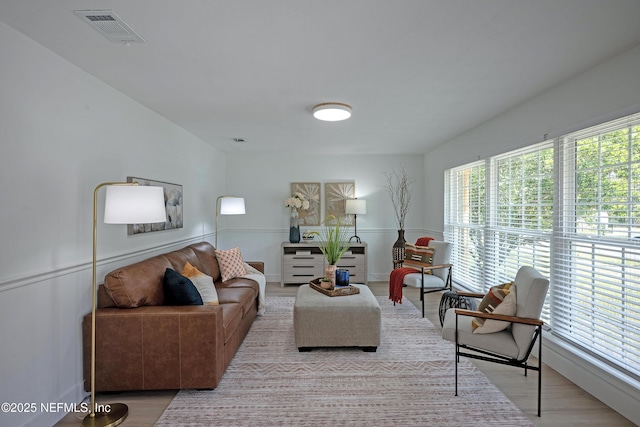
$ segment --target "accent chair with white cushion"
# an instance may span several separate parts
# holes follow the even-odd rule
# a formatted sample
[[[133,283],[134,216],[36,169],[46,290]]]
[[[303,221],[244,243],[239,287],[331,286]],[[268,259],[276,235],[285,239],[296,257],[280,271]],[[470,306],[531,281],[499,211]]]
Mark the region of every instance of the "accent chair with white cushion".
[[[404,261],[404,267],[415,268],[420,271],[405,275],[402,283],[408,287],[421,288],[420,299],[422,303],[422,312],[424,318],[424,294],[446,290],[451,290],[452,286],[452,279],[451,274],[452,266],[450,262],[452,247],[452,243],[441,241],[431,240],[428,247],[433,248],[432,266],[424,266],[420,263],[413,264],[407,257]]]
[[[496,311],[493,313],[452,308],[446,311],[442,333],[443,338],[455,343],[455,396],[458,394],[458,363],[460,355],[496,363],[524,368],[525,377],[528,369],[538,371],[538,415],[540,417],[542,352],[542,322],[539,318],[541,314],[549,285],[549,280],[541,275],[537,270],[529,266],[524,266],[519,269],[513,282],[509,284],[509,298],[505,297],[502,303],[493,302],[494,307],[486,311]],[[515,296],[515,315],[495,314],[501,312],[501,307],[507,299],[512,303]],[[538,337],[538,365],[534,366],[527,363],[531,352]],[[484,327],[489,322],[493,322],[488,329],[488,333],[478,326],[478,322],[484,322]],[[464,296],[482,297],[482,294],[459,293]]]

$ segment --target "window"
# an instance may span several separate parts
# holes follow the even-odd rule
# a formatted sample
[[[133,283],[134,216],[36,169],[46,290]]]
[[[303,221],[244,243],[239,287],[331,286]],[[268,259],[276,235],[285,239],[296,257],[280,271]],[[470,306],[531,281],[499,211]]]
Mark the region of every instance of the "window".
[[[629,372],[640,375],[640,239],[640,128],[640,114],[563,137],[559,149],[559,167],[561,174],[561,186],[565,195],[560,200],[560,214],[557,240],[558,256],[553,269],[552,325],[554,334],[562,337]]]
[[[486,194],[485,187],[485,163],[482,162],[447,171],[448,176],[445,180],[446,191],[445,206],[445,239],[450,242],[454,242],[452,256],[452,264],[465,267],[456,269],[456,279],[462,283],[470,290],[480,292],[484,290],[484,275],[485,269],[484,238]]]
[[[445,239],[454,243],[455,280],[459,286],[475,291],[486,291],[488,286],[512,279],[520,265],[532,265],[551,279],[550,290],[542,317],[551,327],[553,334],[589,352],[609,364],[637,377],[640,373],[640,114],[631,116],[479,162],[446,171],[445,186]]]

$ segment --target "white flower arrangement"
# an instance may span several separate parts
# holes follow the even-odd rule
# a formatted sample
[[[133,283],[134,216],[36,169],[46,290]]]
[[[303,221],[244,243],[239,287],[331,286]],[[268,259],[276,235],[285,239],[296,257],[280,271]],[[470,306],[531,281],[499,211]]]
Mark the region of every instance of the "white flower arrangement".
[[[298,210],[307,210],[310,208],[310,204],[308,200],[306,200],[302,194],[297,192],[294,196],[285,199],[285,207],[295,208]]]

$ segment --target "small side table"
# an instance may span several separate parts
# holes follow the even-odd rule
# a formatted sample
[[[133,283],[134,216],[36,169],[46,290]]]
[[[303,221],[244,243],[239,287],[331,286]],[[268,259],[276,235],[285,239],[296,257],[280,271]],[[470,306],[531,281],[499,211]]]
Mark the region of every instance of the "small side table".
[[[472,310],[476,310],[477,306],[476,302],[474,298],[460,295],[454,291],[447,291],[442,294],[441,300],[439,306],[439,317],[441,325],[443,325],[446,312],[449,308],[456,308]]]

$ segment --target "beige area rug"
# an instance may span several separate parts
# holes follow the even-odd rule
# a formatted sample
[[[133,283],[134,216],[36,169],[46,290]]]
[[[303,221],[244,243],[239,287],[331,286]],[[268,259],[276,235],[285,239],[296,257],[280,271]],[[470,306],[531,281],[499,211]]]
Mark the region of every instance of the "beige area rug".
[[[368,353],[356,348],[315,349],[311,352],[298,352],[293,339],[293,297],[272,297],[267,299],[266,315],[257,319],[215,391],[183,390],[179,392],[158,421],[156,426],[315,426],[338,425],[387,426],[533,426],[516,406],[467,360],[463,359],[459,365],[459,395],[454,397],[454,345],[443,340],[437,329],[407,300],[395,306],[384,297],[378,297],[382,312],[382,342],[376,353]]]

